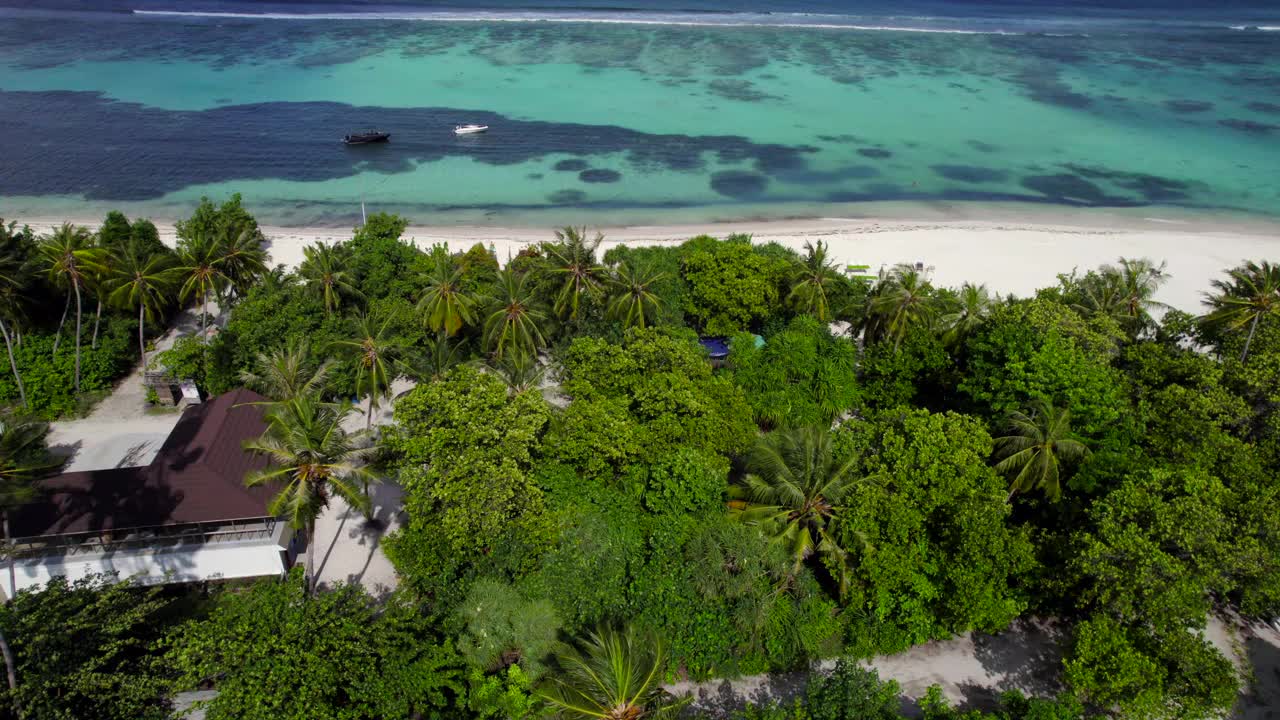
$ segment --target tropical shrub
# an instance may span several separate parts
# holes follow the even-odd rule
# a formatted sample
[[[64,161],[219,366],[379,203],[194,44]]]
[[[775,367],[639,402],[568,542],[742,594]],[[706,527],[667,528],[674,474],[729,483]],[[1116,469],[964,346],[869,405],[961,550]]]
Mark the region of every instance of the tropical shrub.
[[[703,236],[686,242],[682,262],[682,275],[689,290],[684,300],[684,310],[705,335],[726,336],[752,329],[778,311],[782,285],[790,271],[794,258],[752,246],[749,236],[731,236],[723,242]]]
[[[451,709],[465,693],[460,659],[449,643],[433,641],[433,625],[405,595],[394,595],[379,607],[358,585],[341,586],[309,598],[300,570],[283,579],[260,580],[244,591],[219,594],[208,616],[181,625],[166,641],[167,661],[177,674],[177,686],[189,688],[216,677],[218,694],[203,704],[210,720],[225,718],[298,719],[322,718],[451,717]]]
[[[742,388],[753,408],[758,422],[767,426],[796,427],[831,421],[854,406],[860,393],[857,375],[857,348],[851,340],[833,337],[826,326],[806,315],[792,320],[782,332],[771,335],[763,346],[757,346],[755,336],[741,333],[732,340],[729,360],[735,383]]]
[[[20,716],[37,720],[92,717],[107,720],[163,720],[170,717],[166,672],[157,663],[151,646],[174,620],[170,599],[158,588],[143,589],[117,583],[113,576],[92,576],[73,582],[57,576],[38,589],[20,591],[12,601],[0,606],[0,629],[12,650],[18,684],[14,692],[4,686],[2,708],[20,707]]]
[[[98,345],[94,348],[86,341],[81,349],[81,395],[75,394],[74,383],[75,364],[73,343],[67,337],[59,344],[57,356],[53,355],[54,337],[50,334],[27,333],[13,349],[16,362],[21,373],[31,412],[39,417],[51,420],[86,409],[82,398],[108,392],[117,380],[135,368],[137,360],[136,319],[107,315],[103,319]],[[18,403],[19,394],[12,372],[0,372],[0,402]]]

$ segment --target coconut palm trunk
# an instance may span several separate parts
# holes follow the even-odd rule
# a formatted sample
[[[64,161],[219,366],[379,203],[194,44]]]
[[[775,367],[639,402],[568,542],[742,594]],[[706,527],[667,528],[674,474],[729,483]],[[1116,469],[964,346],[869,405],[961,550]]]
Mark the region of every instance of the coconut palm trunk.
[[[16,665],[12,651],[5,635],[0,630],[0,652],[3,656],[6,668],[8,686],[11,694],[15,694],[17,685],[16,672]],[[9,551],[7,560],[9,576],[9,598],[12,599],[16,586],[16,577],[13,553]],[[8,510],[2,512],[4,537],[7,543],[10,535]],[[22,719],[22,714],[16,697],[14,697],[13,708],[16,716]]]
[[[55,340],[53,348],[53,354],[55,358],[60,343],[62,330],[65,324],[69,309],[72,295],[69,289],[64,307],[64,310],[55,336]]]
[[[202,340],[206,348],[208,343],[207,324],[207,319],[208,291],[206,288],[202,294],[201,318],[202,322]]]
[[[16,695],[17,680],[16,677],[16,665],[14,657],[6,636],[0,630],[0,651],[3,655],[6,668],[8,685],[11,695]],[[17,717],[21,719],[23,715],[19,707],[18,699],[14,696],[13,703],[13,709]]]
[[[1241,357],[1241,364],[1245,363],[1249,352],[1252,340],[1254,337],[1261,313],[1255,313],[1252,321],[1250,325],[1250,329]]]
[[[98,298],[95,320],[91,345],[91,349],[96,349],[103,304],[102,299]]]
[[[141,373],[145,378],[146,366],[144,334],[145,308],[145,301],[140,301],[139,306],[139,316],[138,337],[140,352],[140,357]]]
[[[73,287],[75,291],[76,301],[76,331],[75,354],[75,390],[78,395],[80,391],[81,369],[80,355],[81,350],[82,310],[82,299],[78,283],[73,282]]]
[[[21,374],[17,366],[10,334],[7,327],[4,322],[0,319],[0,333],[3,337],[12,371],[19,391],[22,404],[24,408],[29,409],[25,388],[22,379]]]
[[[313,518],[306,523],[306,538],[307,548],[306,571],[306,591],[309,596],[314,594],[316,585],[314,569],[315,546],[314,548],[316,520]]]

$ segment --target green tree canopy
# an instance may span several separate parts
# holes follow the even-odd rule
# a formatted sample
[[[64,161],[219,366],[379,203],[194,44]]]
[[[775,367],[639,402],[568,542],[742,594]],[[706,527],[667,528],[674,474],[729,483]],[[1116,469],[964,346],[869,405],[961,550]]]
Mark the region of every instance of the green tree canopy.
[[[1048,300],[1039,299],[1005,304],[995,311],[986,324],[972,335],[966,346],[967,361],[959,388],[993,419],[1005,417],[1037,399],[1069,410],[1080,433],[1093,437],[1121,421],[1127,415],[1124,381],[1112,364],[1118,352],[1119,329],[1108,317],[1087,321],[1069,307]]]
[[[728,455],[743,453],[754,440],[756,433],[751,411],[742,392],[727,378],[714,376],[702,350],[691,334],[650,328],[628,330],[621,345],[595,338],[576,338],[561,356],[562,388],[576,399],[589,399],[596,396],[619,399],[647,432],[647,440],[651,448],[659,449],[681,444]]]
[[[771,335],[763,346],[757,347],[754,336],[743,334],[733,338],[729,360],[735,383],[742,388],[762,425],[793,427],[831,421],[854,406],[858,400],[857,363],[857,347],[847,338],[832,336],[827,327],[811,317],[798,317],[790,322],[784,331]]]
[[[20,708],[20,716],[33,720],[53,720],[65,718],[101,718],[105,720],[164,720],[170,717],[164,668],[157,666],[151,647],[171,622],[169,601],[159,588],[143,589],[116,583],[113,576],[91,576],[71,583],[64,577],[54,577],[38,589],[20,591],[12,601],[0,606],[0,628],[10,644],[16,661],[17,691],[4,690],[5,705]]]
[[[450,582],[448,574],[498,544],[522,542],[521,538],[546,535],[543,492],[527,475],[551,413],[545,401],[535,392],[510,396],[500,378],[463,365],[452,370],[439,382],[420,384],[395,403],[395,427],[387,429],[383,446],[396,457],[394,463],[404,490],[408,523],[397,539],[388,539],[391,555],[402,574],[419,583]]]
[[[392,717],[448,718],[463,691],[461,661],[448,643],[435,641],[433,624],[403,595],[394,595],[383,604],[376,604],[358,585],[342,586],[309,599],[301,574],[295,571],[285,580],[260,580],[245,591],[220,593],[209,615],[184,624],[166,642],[168,662],[178,675],[178,686],[192,687],[216,677],[218,694],[205,703],[209,720],[379,720]]]
[[[784,259],[769,255],[752,246],[749,236],[731,236],[723,242],[704,236],[688,241],[683,259],[682,275],[688,287],[684,309],[706,335],[728,336],[751,328],[774,313],[780,297],[780,289],[792,265]]]
[[[845,423],[840,432],[844,451],[862,459],[857,472],[877,479],[862,486],[846,500],[840,529],[843,543],[854,552],[850,562],[853,580],[848,605],[865,615],[853,631],[856,646],[859,633],[879,634],[878,650],[884,651],[975,628],[990,632],[1003,628],[1028,606],[1018,581],[1033,568],[1032,549],[1025,530],[1009,526],[1005,485],[988,463],[993,443],[980,420],[959,414],[904,411],[887,411],[867,421]]]

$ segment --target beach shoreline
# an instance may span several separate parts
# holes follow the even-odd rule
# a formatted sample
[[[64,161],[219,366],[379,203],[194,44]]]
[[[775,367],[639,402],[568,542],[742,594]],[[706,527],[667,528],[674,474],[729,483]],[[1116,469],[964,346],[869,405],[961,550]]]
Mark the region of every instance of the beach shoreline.
[[[617,245],[674,244],[703,233],[721,238],[733,233],[750,234],[756,243],[775,242],[803,254],[805,244],[824,240],[836,265],[868,265],[872,271],[899,263],[923,263],[937,286],[957,286],[964,282],[983,283],[997,293],[1027,297],[1037,289],[1056,285],[1058,274],[1087,270],[1126,257],[1168,262],[1169,281],[1157,293],[1157,299],[1184,312],[1200,313],[1203,294],[1224,271],[1247,259],[1271,259],[1280,256],[1280,222],[1227,220],[1216,216],[1139,217],[1130,213],[1064,213],[1051,217],[1044,213],[984,220],[955,218],[914,220],[854,217],[741,220],[663,225],[590,226],[605,235],[600,254]],[[502,264],[530,245],[554,239],[552,228],[411,224],[402,236],[422,249],[441,242],[454,251],[465,250],[478,243],[492,249]],[[263,225],[273,262],[293,268],[302,261],[304,247],[317,242],[336,243],[351,239],[352,227],[294,227]],[[65,220],[48,218],[16,218],[42,233]],[[155,220],[163,241],[172,246],[177,242],[172,221]],[[67,221],[95,228],[99,221],[80,218]]]

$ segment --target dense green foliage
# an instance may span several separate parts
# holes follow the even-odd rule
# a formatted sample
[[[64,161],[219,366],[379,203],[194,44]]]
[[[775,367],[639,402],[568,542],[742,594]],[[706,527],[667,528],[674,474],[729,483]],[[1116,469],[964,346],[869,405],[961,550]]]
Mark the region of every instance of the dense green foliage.
[[[5,690],[4,707],[18,710],[17,716],[33,720],[66,720],[89,717],[111,720],[162,720],[169,717],[169,704],[165,696],[167,671],[156,663],[152,647],[171,620],[169,601],[156,589],[140,589],[113,583],[110,578],[92,577],[69,584],[65,578],[55,578],[39,591],[21,591],[11,602],[0,606],[0,629],[12,649],[18,681],[17,693]]]
[[[1203,319],[1164,309],[1154,299],[1165,269],[1141,258],[1067,276],[1029,299],[1001,298],[982,286],[936,287],[926,270],[897,265],[866,281],[837,268],[821,242],[799,253],[739,236],[599,253],[603,240],[585,228],[566,228],[502,264],[487,247],[420,249],[402,239],[403,219],[376,214],[343,245],[310,247],[303,267],[266,272],[256,224],[235,198],[219,207],[206,201],[181,228],[173,282],[152,308],[135,292],[128,313],[110,306],[77,351],[59,316],[25,319],[20,302],[0,305],[31,409],[50,417],[72,409],[77,360],[83,393],[103,388],[136,358],[137,317],[152,326],[176,297],[200,310],[206,297],[230,311],[219,331],[184,338],[152,361],[217,393],[245,383],[269,396],[272,431],[250,447],[273,457],[272,469],[249,479],[284,478],[276,509],[306,530],[333,496],[365,508],[365,481],[379,475],[404,489],[404,523],[381,543],[401,578],[401,591],[378,604],[349,587],[308,596],[298,576],[219,594],[156,650],[153,629],[126,653],[140,684],[117,688],[141,707],[163,707],[158,676],[219,689],[211,717],[421,717],[534,718],[579,702],[653,713],[671,701],[652,689],[665,680],[804,669],[820,658],[844,657],[792,704],[747,707],[742,719],[900,718],[899,688],[858,667],[856,660],[971,631],[1000,632],[1021,615],[1052,616],[1063,632],[1062,697],[1005,695],[990,713],[952,708],[936,689],[918,701],[926,720],[1074,720],[1091,711],[1137,718],[1210,718],[1227,711],[1241,686],[1231,661],[1202,636],[1210,614],[1225,606],[1252,617],[1280,613],[1280,278],[1269,262],[1245,263],[1216,284]],[[95,237],[67,228],[43,269],[44,312],[73,307],[77,287],[90,297],[81,321],[93,328],[96,263],[124,252],[158,253],[146,226],[112,215]],[[9,227],[0,241],[0,302],[26,288],[5,273],[38,255],[34,238]],[[353,403],[363,410],[392,403],[394,422],[366,414],[367,436],[338,430]],[[644,669],[629,695],[618,676],[591,688],[578,682],[588,669]],[[6,631],[44,616],[27,600],[3,618]],[[729,340],[729,358],[711,363],[698,335]],[[0,396],[20,403],[17,375],[0,376]]]
[[[736,382],[745,392],[760,424],[767,426],[800,426],[830,421],[854,407],[859,397],[857,374],[857,348],[845,339],[833,336],[827,327],[810,317],[802,316],[791,321],[783,331],[771,335],[763,345],[758,345],[754,336],[744,333],[734,338],[729,362]]]
[[[287,581],[259,582],[246,592],[223,594],[207,617],[197,619],[177,629],[168,640],[166,660],[177,674],[179,685],[188,687],[214,678],[219,693],[206,706],[210,720],[226,718],[297,719],[345,719],[403,717],[452,718],[447,710],[464,690],[460,659],[448,642],[434,642],[431,624],[412,602],[399,595],[377,605],[357,586],[342,586],[313,598],[308,597],[301,574],[294,572]]]

